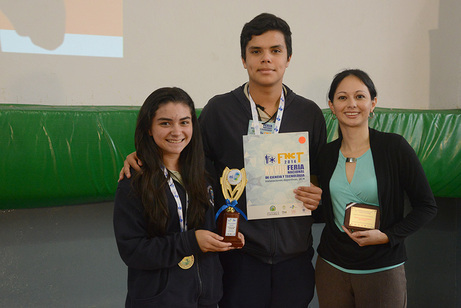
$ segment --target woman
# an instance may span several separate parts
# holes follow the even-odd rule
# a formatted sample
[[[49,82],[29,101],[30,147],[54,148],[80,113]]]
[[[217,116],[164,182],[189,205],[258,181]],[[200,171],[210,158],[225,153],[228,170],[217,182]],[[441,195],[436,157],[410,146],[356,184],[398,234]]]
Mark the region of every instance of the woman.
[[[330,109],[339,122],[340,137],[323,148],[319,161],[320,172],[319,181],[323,190],[322,201],[322,212],[326,225],[323,231],[318,249],[319,256],[316,266],[316,284],[320,307],[406,307],[406,282],[404,266],[406,259],[404,239],[436,216],[437,209],[433,195],[421,165],[414,151],[404,138],[400,135],[376,131],[368,127],[368,118],[373,117],[377,101],[377,94],[374,84],[368,75],[360,70],[346,70],[336,75],[331,85],[328,96]],[[346,205],[352,202],[366,204],[373,211],[379,210],[378,225],[367,230],[359,231],[345,227]],[[412,209],[405,217],[404,212],[404,193],[408,195]]]
[[[222,242],[222,237],[212,232],[215,228],[212,205],[212,193],[205,182],[204,159],[202,144],[193,102],[187,93],[177,88],[162,88],[153,92],[145,101],[139,112],[135,134],[135,146],[138,157],[143,161],[142,172],[135,174],[134,178],[120,181],[116,193],[114,211],[114,229],[120,255],[128,267],[128,292],[125,307],[215,307],[222,295],[222,269],[216,252],[229,250],[231,244]]]

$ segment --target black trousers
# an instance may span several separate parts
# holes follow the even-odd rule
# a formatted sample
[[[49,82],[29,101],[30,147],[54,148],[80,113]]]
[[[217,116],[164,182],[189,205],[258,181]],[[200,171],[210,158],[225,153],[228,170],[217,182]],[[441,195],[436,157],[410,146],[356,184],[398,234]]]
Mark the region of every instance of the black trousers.
[[[240,251],[236,250],[220,254],[221,262],[224,269],[223,283],[224,293],[223,297],[219,304],[219,308],[243,308],[247,307],[256,308],[275,308],[279,307],[300,308],[307,308],[314,295],[314,269],[312,263],[312,257],[314,252],[311,247],[309,251],[288,260],[275,264],[270,264],[264,263],[254,257]]]

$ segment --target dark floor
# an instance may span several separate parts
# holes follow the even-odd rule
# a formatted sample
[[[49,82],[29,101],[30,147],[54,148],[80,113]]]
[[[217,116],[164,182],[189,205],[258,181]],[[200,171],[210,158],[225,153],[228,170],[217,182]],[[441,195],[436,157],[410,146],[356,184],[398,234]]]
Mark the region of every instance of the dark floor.
[[[0,213],[0,307],[123,307],[126,290],[126,269],[118,254],[114,238],[112,224],[112,214],[113,202],[78,206],[69,206],[50,208],[5,211]]]
[[[115,243],[112,226],[112,202],[104,203],[36,209],[0,211],[0,307],[123,307],[126,290],[126,268],[119,257]],[[461,200],[438,198],[439,214],[434,221],[407,240],[409,261],[406,263],[409,307],[461,307],[460,265],[461,257]],[[323,225],[314,225],[314,246],[318,244],[319,236]],[[318,307],[316,298],[309,307]]]

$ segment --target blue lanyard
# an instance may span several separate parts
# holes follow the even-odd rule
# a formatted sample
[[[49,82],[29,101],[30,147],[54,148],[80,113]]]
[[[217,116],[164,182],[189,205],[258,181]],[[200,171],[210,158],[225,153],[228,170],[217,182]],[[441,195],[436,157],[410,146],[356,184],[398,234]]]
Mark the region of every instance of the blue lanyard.
[[[168,183],[170,190],[174,197],[177,205],[177,208],[179,219],[180,228],[181,232],[187,231],[187,223],[183,216],[182,205],[180,198],[174,183],[166,168],[164,166],[163,168],[164,174],[168,181]],[[186,191],[186,209],[187,211],[188,201],[188,196]]]
[[[282,91],[279,104],[279,105],[275,122],[274,134],[280,133],[279,132],[284,109],[285,101],[283,90]],[[258,114],[256,109],[256,105],[248,90],[248,94],[250,102],[252,114],[254,131],[255,131],[255,135],[260,135],[260,124],[258,118]]]

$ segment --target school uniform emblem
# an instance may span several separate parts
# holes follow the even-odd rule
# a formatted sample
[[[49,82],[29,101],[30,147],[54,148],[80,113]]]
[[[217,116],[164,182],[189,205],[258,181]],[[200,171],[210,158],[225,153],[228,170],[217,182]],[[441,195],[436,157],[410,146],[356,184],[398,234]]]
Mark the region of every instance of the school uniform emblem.
[[[187,256],[182,259],[178,264],[179,267],[185,270],[186,270],[192,267],[194,263],[194,257],[192,254],[191,256]]]

